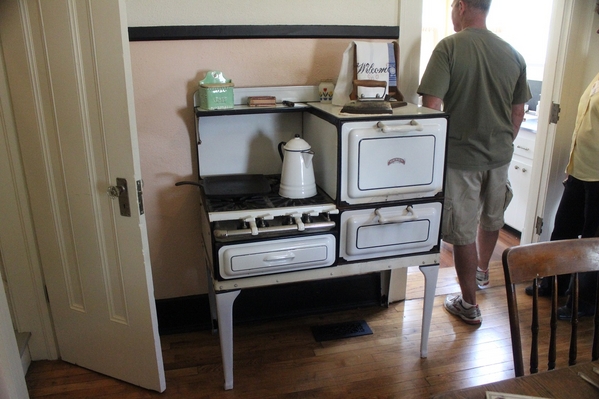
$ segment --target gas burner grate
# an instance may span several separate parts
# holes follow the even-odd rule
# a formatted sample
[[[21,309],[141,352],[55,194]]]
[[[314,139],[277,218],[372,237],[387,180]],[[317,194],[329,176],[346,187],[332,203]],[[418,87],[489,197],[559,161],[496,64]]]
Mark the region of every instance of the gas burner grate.
[[[221,198],[208,198],[208,207],[211,212],[222,212],[239,210],[262,209],[272,207],[267,202],[265,196],[251,196],[247,197]]]
[[[279,208],[290,208],[314,205],[315,206],[329,204],[333,202],[321,189],[317,187],[317,194],[313,197],[301,199],[292,199],[283,197],[278,194],[279,190],[279,175],[268,175],[267,177],[271,186],[271,192],[266,194],[236,197],[237,196],[225,197],[205,196],[206,209],[210,212],[227,212],[243,210],[253,210]]]
[[[323,196],[316,194],[318,195],[309,198],[299,199],[292,199],[279,196],[270,196],[269,199],[272,204],[274,208],[279,208],[294,207],[312,205],[319,205],[327,203],[327,202]]]

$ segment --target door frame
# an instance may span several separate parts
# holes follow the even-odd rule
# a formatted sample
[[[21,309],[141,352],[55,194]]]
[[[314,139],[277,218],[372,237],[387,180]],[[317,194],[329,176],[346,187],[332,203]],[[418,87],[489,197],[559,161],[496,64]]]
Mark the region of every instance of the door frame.
[[[9,281],[13,280],[12,276],[2,275],[0,279],[0,369],[5,370],[0,375],[0,397],[12,399],[28,398],[28,394],[24,372],[15,335],[18,326],[13,325],[13,316],[15,312],[14,295],[10,296],[5,287],[4,280]],[[4,188],[0,193],[0,208],[4,210],[0,216],[2,226],[12,226],[16,224],[11,221],[11,216],[19,216],[19,213],[15,213],[14,205],[19,204],[18,200],[14,201],[16,194],[13,190],[6,190],[6,187],[15,187],[15,173],[19,176],[15,170],[19,166],[12,162],[15,154],[11,149],[10,141],[14,143],[15,133],[5,71],[1,39],[0,41],[0,181]],[[22,236],[21,224],[17,224],[16,228],[0,229],[0,274],[8,274],[6,265],[15,265],[12,261],[15,255],[20,261],[27,254],[20,251],[13,251],[14,241],[7,242],[7,234],[19,240]],[[25,278],[26,290],[31,280]],[[33,320],[38,316],[34,311]],[[26,265],[26,262],[18,264]]]
[[[562,0],[554,0],[552,18],[550,25],[546,59],[543,80],[535,145],[535,155],[531,175],[530,188],[521,237],[521,244],[525,244],[539,241],[540,237],[536,230],[537,216],[543,217],[543,215],[553,159],[552,155],[555,144],[556,124],[550,123],[548,115],[551,111],[551,105],[555,100],[558,104],[564,77],[563,72],[567,47],[571,24],[571,18],[573,3]],[[551,29],[556,26],[561,26],[559,30]]]
[[[0,25],[0,105],[4,120],[3,140],[0,140],[1,150],[7,156],[8,168],[0,168],[0,180],[12,189],[4,189],[0,198],[0,203],[5,211],[4,217],[10,228],[0,230],[0,247],[7,282],[6,293],[10,300],[9,305],[15,320],[14,330],[21,332],[30,332],[29,350],[33,360],[58,359],[58,349],[54,333],[50,311],[46,298],[44,281],[29,200],[29,196],[15,122],[8,84],[9,78],[4,67],[5,51],[11,56],[17,56],[16,52],[7,49],[21,49],[23,54],[31,50],[26,42],[20,25],[16,26],[13,18],[2,18]],[[18,2],[12,1],[0,2],[0,16],[14,15],[20,12]],[[32,90],[27,96],[34,98],[35,94]],[[35,102],[31,109],[35,115]]]

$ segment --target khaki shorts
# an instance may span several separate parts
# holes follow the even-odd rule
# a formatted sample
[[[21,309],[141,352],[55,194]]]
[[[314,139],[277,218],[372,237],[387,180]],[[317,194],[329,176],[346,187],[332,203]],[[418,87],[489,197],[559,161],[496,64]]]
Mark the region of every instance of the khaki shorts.
[[[454,245],[466,245],[475,242],[479,223],[481,228],[486,231],[495,231],[501,229],[504,224],[504,212],[512,198],[512,191],[508,179],[509,164],[498,168],[487,171],[472,171],[453,169],[448,167],[446,173],[446,187],[442,226],[442,232],[443,240]]]

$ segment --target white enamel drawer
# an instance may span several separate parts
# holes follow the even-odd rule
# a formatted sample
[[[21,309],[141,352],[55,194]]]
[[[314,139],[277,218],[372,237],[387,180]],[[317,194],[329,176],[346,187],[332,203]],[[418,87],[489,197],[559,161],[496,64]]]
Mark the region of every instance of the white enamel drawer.
[[[336,238],[330,234],[324,234],[305,237],[299,237],[267,241],[255,241],[247,243],[223,246],[218,250],[219,260],[219,270],[222,278],[226,279],[253,276],[330,266],[335,263],[335,254]]]
[[[411,253],[425,252],[430,250],[439,243],[439,233],[442,205],[439,201],[432,203],[384,207],[372,209],[361,209],[345,211],[341,214],[340,251],[340,256],[350,261],[364,259],[403,255]]]

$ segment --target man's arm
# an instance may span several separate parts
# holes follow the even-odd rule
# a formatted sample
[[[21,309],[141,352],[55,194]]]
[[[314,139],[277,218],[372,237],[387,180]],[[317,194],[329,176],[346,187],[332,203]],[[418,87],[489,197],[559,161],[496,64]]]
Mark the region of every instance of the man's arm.
[[[426,94],[422,95],[422,105],[428,108],[430,108],[441,111],[443,100],[440,98],[431,95],[427,95]]]
[[[516,104],[512,105],[511,120],[512,120],[513,130],[513,135],[514,141],[517,136],[520,129],[521,124],[523,121],[525,112],[524,111],[524,103],[522,104]]]

